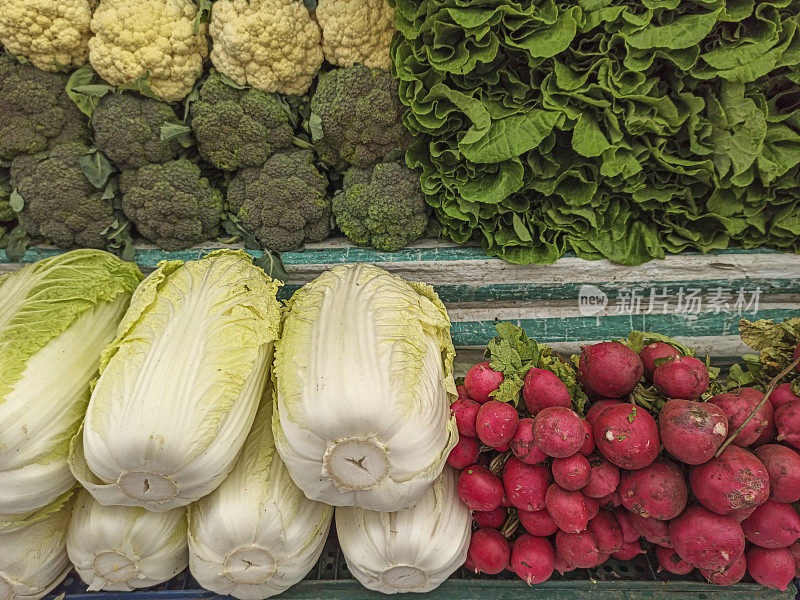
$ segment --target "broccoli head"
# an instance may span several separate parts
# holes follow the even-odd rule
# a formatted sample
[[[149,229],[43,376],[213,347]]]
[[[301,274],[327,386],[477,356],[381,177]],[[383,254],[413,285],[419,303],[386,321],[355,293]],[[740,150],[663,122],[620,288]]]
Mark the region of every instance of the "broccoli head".
[[[282,251],[296,249],[306,242],[319,241],[330,235],[331,205],[326,193],[328,179],[315,167],[313,151],[308,150],[296,150],[273,155],[262,167],[245,168],[237,172],[228,187],[227,198],[231,209],[238,217],[245,228],[250,231],[265,248]]]
[[[177,123],[178,119],[170,105],[155,99],[131,93],[121,94],[107,94],[101,98],[92,118],[92,124],[96,144],[116,166],[122,169],[132,169],[141,167],[151,163],[162,163],[178,157],[182,149],[181,144],[177,138],[161,142],[161,127],[168,122]]]
[[[66,74],[41,71],[30,64],[20,64],[14,57],[0,52],[0,158],[11,160],[17,155],[43,152],[51,145],[67,141],[85,141],[88,137],[88,120],[67,95],[65,88],[68,79]]]
[[[330,71],[321,76],[311,103],[312,129],[320,158],[328,165],[341,171],[350,165],[360,168],[367,168],[382,160],[393,151],[403,150],[409,145],[410,137],[401,120],[405,109],[399,99],[399,84],[389,73],[380,69],[357,65]],[[321,135],[313,129],[316,120],[321,127]]]
[[[11,182],[24,201],[23,209],[19,214],[19,222],[33,238],[42,237],[63,248],[81,247],[104,248],[107,244],[105,233],[115,220],[111,203],[103,198],[103,190],[95,188],[85,176],[80,164],[80,158],[91,150],[82,142],[65,142],[56,145],[44,155],[19,155],[13,160],[11,168]]]
[[[183,249],[218,236],[223,213],[223,194],[205,178],[196,164],[184,157],[161,164],[150,164],[135,170],[124,171],[119,178],[123,211],[136,226],[140,234],[168,252]]]
[[[10,173],[5,169],[0,169],[0,222],[8,222],[16,220],[17,216],[11,205],[10,197],[13,189],[10,182]]]
[[[392,252],[400,249],[425,234],[428,223],[428,216],[426,202],[420,186],[419,176],[402,164],[395,162],[377,164],[373,169],[360,169],[352,168],[346,172],[343,182],[343,190],[335,195],[333,201],[333,210],[338,228],[357,246],[370,246],[380,250]]]
[[[288,147],[292,143],[293,132],[288,115],[277,98],[273,95],[254,89],[239,90],[225,83],[219,73],[212,73],[201,86],[198,100],[191,104],[192,127],[201,157],[221,170],[231,171],[246,167],[261,166],[279,149]]]

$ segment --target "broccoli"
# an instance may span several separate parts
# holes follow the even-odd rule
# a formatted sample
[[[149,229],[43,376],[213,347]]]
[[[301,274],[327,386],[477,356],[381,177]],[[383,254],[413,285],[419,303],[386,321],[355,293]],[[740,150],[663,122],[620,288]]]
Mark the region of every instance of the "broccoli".
[[[122,194],[122,208],[127,217],[135,224],[140,234],[155,243],[161,248],[168,251],[184,249],[217,236],[223,215],[223,194],[205,178],[196,164],[184,157],[161,164],[150,164],[135,170],[123,171],[119,183]]]
[[[5,169],[0,169],[0,223],[5,223],[15,221],[17,217],[16,213],[11,206],[11,202],[10,197],[13,189],[10,182],[10,173]]]
[[[0,158],[10,160],[18,155],[43,152],[54,144],[69,141],[85,141],[88,137],[88,121],[68,96],[65,90],[68,75],[42,71],[29,64],[20,64],[11,55],[0,53]]]
[[[105,233],[115,221],[111,203],[103,198],[103,190],[95,188],[85,176],[80,163],[81,157],[91,151],[83,142],[65,142],[56,145],[44,155],[21,154],[14,159],[11,166],[11,182],[24,201],[23,209],[19,214],[20,223],[32,237],[43,237],[63,248],[81,247],[105,248],[107,244]]]
[[[405,109],[399,99],[399,84],[385,71],[360,65],[330,71],[321,76],[311,103],[311,125],[318,153],[323,162],[341,172],[350,165],[360,168],[367,168],[382,160],[393,151],[402,151],[409,145],[410,137],[401,120]]]
[[[178,123],[178,119],[170,105],[155,99],[131,93],[108,94],[101,98],[93,114],[92,125],[96,144],[119,169],[139,168],[151,163],[162,163],[177,157],[183,148],[177,137],[165,142],[161,140],[161,128],[167,122]]]
[[[245,167],[262,166],[273,153],[292,144],[293,130],[289,123],[289,116],[278,99],[273,95],[254,89],[239,90],[228,85],[218,73],[212,73],[201,86],[198,101],[191,104],[192,127],[201,157],[221,170],[230,171]]]
[[[424,235],[429,221],[426,203],[420,184],[418,175],[399,162],[379,163],[372,169],[349,169],[344,176],[343,190],[335,195],[333,201],[333,210],[338,228],[357,246],[371,246],[379,250],[393,252]]]
[[[238,217],[245,228],[250,231],[264,247],[280,251],[297,249],[305,242],[322,240],[330,234],[331,205],[326,193],[328,179],[315,167],[313,151],[308,150],[296,150],[273,155],[262,167],[245,168],[237,172],[228,187],[227,198],[231,209]]]

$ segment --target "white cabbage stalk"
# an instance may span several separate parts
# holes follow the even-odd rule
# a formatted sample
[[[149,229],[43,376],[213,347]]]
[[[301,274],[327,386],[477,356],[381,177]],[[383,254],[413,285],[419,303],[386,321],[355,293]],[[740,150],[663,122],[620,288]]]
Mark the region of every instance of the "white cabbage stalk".
[[[295,485],[275,450],[271,427],[272,399],[266,395],[233,473],[213,492],[189,507],[189,541],[191,573],[201,586],[221,595],[230,595],[243,600],[258,600],[279,594],[301,580],[316,563],[323,549],[333,516],[333,508],[306,498],[301,490]]]
[[[76,478],[102,505],[129,505],[160,511],[187,505],[214,490],[230,472],[252,425],[266,379],[273,346],[280,328],[280,306],[275,296],[280,284],[269,278],[245,252],[216,251],[195,262],[165,261],[139,286],[120,325],[116,339],[103,353],[99,380],[91,396],[83,428],[73,440],[69,463]]]
[[[68,556],[79,576],[88,586],[88,591],[127,591],[154,586],[167,581],[181,572],[188,564],[186,509],[182,507],[163,512],[151,512],[139,507],[115,506],[103,507],[86,490],[81,490],[77,497],[66,538]]]
[[[63,581],[72,568],[67,554],[65,539],[72,506],[68,503],[57,510],[51,511],[43,518],[25,527],[9,532],[0,533],[0,600],[39,600]]]
[[[336,512],[336,529],[340,545],[350,571],[357,580],[368,589],[385,593],[428,592],[436,588],[465,562],[471,536],[471,513],[457,495],[457,473],[447,466],[434,484],[412,508],[392,513],[377,512],[355,507],[337,507]]]
[[[429,285],[406,281],[372,265],[335,266],[296,292],[289,303],[282,336],[277,346],[275,364],[278,412],[272,415],[276,447],[295,482],[309,498],[337,506],[359,506],[375,510],[399,510],[413,505],[442,471],[448,454],[457,441],[457,430],[448,405],[457,396],[452,375],[454,351],[449,333],[450,323],[444,306]]]
[[[102,350],[114,337],[116,329],[142,276],[137,267],[101,250],[77,250],[39,261],[16,272],[0,276],[0,445],[0,531],[8,530],[7,524],[26,520],[70,490],[76,483],[67,463],[70,440],[78,430],[89,400],[91,380],[95,379]]]

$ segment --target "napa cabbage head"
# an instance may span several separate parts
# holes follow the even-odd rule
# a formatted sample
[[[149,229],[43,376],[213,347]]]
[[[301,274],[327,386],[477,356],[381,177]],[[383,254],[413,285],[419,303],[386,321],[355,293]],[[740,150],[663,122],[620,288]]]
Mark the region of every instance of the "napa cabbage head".
[[[272,415],[276,447],[296,483],[308,497],[337,506],[355,505],[376,510],[400,510],[414,504],[442,471],[447,456],[457,440],[457,430],[448,405],[457,396],[452,374],[454,351],[449,332],[450,323],[444,306],[430,286],[406,281],[372,265],[360,264],[334,267],[296,292],[290,300],[275,358],[276,400],[278,410]]]
[[[143,277],[135,264],[126,262],[104,251],[87,249],[72,251],[30,264],[18,271],[0,276],[0,442],[0,531],[15,527],[15,523],[28,522],[48,506],[59,506],[57,500],[76,484],[67,463],[70,440],[79,428],[90,396],[90,383],[96,377],[102,350],[113,340],[117,327],[127,308],[134,290]]]
[[[215,491],[189,506],[189,541],[191,573],[202,587],[221,595],[230,595],[243,600],[259,600],[279,594],[304,578],[318,560],[326,541],[333,515],[332,507],[307,498],[292,480],[285,466],[275,450],[271,426],[272,403],[271,388],[268,387],[254,424],[235,467],[229,476]]]
[[[83,428],[73,439],[69,463],[77,479],[101,504],[139,506],[158,512],[189,504],[214,490],[232,469],[254,418],[267,377],[272,348],[280,328],[280,306],[275,297],[279,286],[242,251],[221,250],[196,261],[165,261],[139,286],[118,329],[116,338],[103,353],[98,381],[92,393]]]

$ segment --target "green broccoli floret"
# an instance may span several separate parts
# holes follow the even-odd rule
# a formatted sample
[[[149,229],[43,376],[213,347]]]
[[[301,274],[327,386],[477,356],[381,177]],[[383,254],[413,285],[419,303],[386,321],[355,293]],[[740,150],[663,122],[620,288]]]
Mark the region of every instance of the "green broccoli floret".
[[[123,171],[119,183],[122,194],[122,210],[136,226],[140,234],[168,252],[183,249],[218,236],[223,213],[223,197],[221,191],[214,187],[202,175],[199,167],[189,159],[182,158],[165,163],[147,165],[136,170]]]
[[[67,95],[65,89],[68,77],[64,74],[41,71],[30,64],[21,64],[12,56],[0,52],[0,157],[9,160],[20,154],[43,152],[54,144],[67,141],[85,141],[88,137],[88,120]]]
[[[288,147],[292,143],[293,132],[289,122],[289,117],[278,99],[274,95],[253,89],[240,90],[227,85],[218,73],[212,73],[201,86],[198,101],[191,104],[192,127],[201,157],[219,169],[230,171],[245,167],[261,166],[279,149]]]
[[[17,219],[17,215],[11,206],[10,197],[13,189],[10,180],[10,174],[7,169],[0,169],[0,222],[6,223]]]
[[[379,163],[372,169],[349,169],[344,176],[343,190],[335,195],[333,201],[333,210],[338,228],[357,246],[370,246],[383,251],[397,251],[425,234],[428,223],[427,205],[420,186],[419,175],[397,162]]]
[[[177,137],[167,141],[161,141],[161,128],[167,122],[178,123],[178,119],[170,105],[155,99],[131,93],[108,94],[101,98],[93,114],[92,125],[96,144],[119,169],[131,169],[141,167],[151,163],[162,163],[178,157],[183,147]]]
[[[102,199],[103,190],[95,188],[85,176],[80,164],[80,158],[91,150],[82,142],[66,142],[56,145],[44,155],[18,155],[11,164],[11,182],[24,201],[23,209],[19,214],[20,223],[32,237],[43,237],[63,248],[81,247],[104,248],[108,243],[103,233],[115,222],[111,202]]]
[[[399,99],[399,83],[385,71],[360,65],[330,71],[321,76],[311,103],[311,127],[320,157],[327,165],[341,171],[350,165],[361,168],[367,168],[382,160],[391,152],[404,150],[411,140],[401,120],[405,109]]]
[[[326,192],[328,180],[315,166],[313,152],[309,150],[296,150],[273,155],[262,167],[245,168],[237,172],[228,187],[227,198],[231,209],[238,217],[243,225],[266,248],[281,251],[297,249],[305,242],[320,241],[330,235],[331,204]]]

